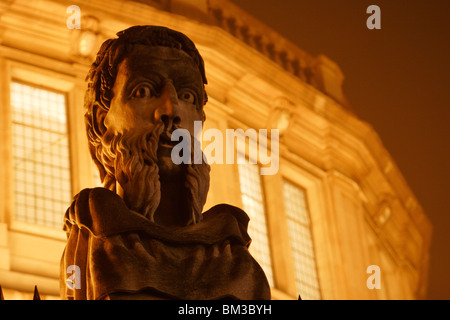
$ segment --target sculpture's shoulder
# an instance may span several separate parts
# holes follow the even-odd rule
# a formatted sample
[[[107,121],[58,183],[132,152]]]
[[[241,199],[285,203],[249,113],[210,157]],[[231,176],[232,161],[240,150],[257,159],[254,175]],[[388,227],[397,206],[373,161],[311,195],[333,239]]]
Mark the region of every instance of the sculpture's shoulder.
[[[203,213],[203,220],[207,221],[217,216],[222,215],[230,216],[234,219],[240,224],[241,224],[247,228],[250,219],[246,213],[241,209],[237,207],[227,204],[222,203],[214,206],[209,209]]]
[[[216,232],[230,234],[237,236],[242,242],[249,246],[251,240],[247,231],[249,220],[250,220],[247,214],[240,208],[227,204],[218,204],[203,213],[203,218],[200,224],[205,228],[210,228]]]
[[[146,218],[128,209],[123,200],[115,193],[105,188],[100,188],[87,189],[81,190],[74,198],[71,205],[66,212],[65,219],[64,228],[66,232],[70,232],[70,229],[75,225],[79,228],[85,228],[95,235],[100,237],[126,231],[135,230],[137,225],[148,222]]]
[[[71,205],[67,211],[81,211],[78,213],[83,213],[97,210],[101,208],[107,210],[112,208],[118,205],[120,206],[125,205],[120,197],[115,193],[105,188],[99,187],[95,188],[87,188],[82,190],[74,197]]]
[[[116,193],[108,189],[101,187],[94,188],[87,188],[80,191],[74,198],[72,204],[83,205],[87,204],[90,201],[97,201],[102,202],[103,205],[106,201],[104,200],[110,201],[116,199],[116,201],[121,199]]]
[[[199,223],[182,227],[168,228],[154,224],[147,218],[133,211],[129,210],[122,198],[115,193],[105,188],[82,189],[75,197],[65,216],[64,230],[69,233],[75,225],[77,229],[86,229],[96,237],[103,237],[130,231],[141,231],[160,239],[174,242],[211,244],[228,239],[233,239],[249,247],[251,240],[247,232],[249,217],[242,209],[226,204],[217,204],[202,214],[202,219]]]

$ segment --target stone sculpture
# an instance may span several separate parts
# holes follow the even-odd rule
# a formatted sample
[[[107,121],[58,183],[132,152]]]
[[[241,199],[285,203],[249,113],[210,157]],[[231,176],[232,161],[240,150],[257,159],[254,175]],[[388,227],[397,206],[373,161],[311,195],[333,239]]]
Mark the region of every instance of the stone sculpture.
[[[171,152],[176,142],[171,141],[172,132],[178,128],[186,129],[192,134],[194,121],[205,121],[205,114],[203,108],[207,101],[205,89],[206,79],[203,60],[192,41],[181,33],[164,27],[150,26],[134,26],[117,34],[118,38],[105,41],[101,47],[87,77],[88,85],[85,100],[86,112],[85,116],[90,153],[100,173],[104,188],[83,189],[75,198],[65,215],[64,229],[69,237],[61,261],[61,296],[65,299],[270,299],[270,289],[264,272],[248,251],[251,240],[247,233],[248,216],[241,209],[221,203],[202,214],[209,187],[209,167],[207,163],[176,165],[171,159]]]

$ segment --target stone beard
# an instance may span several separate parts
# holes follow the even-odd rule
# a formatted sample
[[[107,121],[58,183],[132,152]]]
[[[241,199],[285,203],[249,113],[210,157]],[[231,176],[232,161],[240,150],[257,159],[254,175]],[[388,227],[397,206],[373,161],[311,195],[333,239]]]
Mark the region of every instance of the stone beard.
[[[270,288],[264,272],[248,251],[251,240],[247,233],[249,218],[241,209],[221,203],[202,213],[208,192],[210,167],[206,162],[196,163],[193,159],[204,156],[195,154],[194,124],[205,120],[203,107],[207,99],[204,87],[206,80],[202,59],[192,42],[183,34],[163,27],[137,26],[118,33],[119,38],[105,41],[87,77],[90,82],[85,100],[87,133],[91,155],[100,172],[104,188],[85,189],[76,195],[64,218],[64,229],[68,239],[61,261],[60,272],[60,289],[62,299],[270,299]],[[176,165],[171,158],[172,149],[178,142],[171,142],[172,131],[185,128],[191,136],[191,164]]]
[[[158,123],[149,134],[138,136],[128,132],[124,134],[111,137],[105,135],[102,141],[103,148],[99,148],[98,157],[104,165],[107,174],[102,183],[112,191],[116,190],[116,183],[120,184],[124,192],[123,197],[124,201],[130,209],[140,213],[154,222],[153,214],[158,207],[161,196],[161,189],[158,160],[158,148],[160,136],[164,129],[164,124]],[[191,152],[191,164],[182,166],[185,182],[185,187],[189,196],[189,201],[192,206],[192,212],[188,223],[195,223],[202,218],[201,211],[206,200],[209,187],[209,178],[210,166],[205,162],[194,164],[195,152]],[[191,150],[194,150],[194,138],[192,138]]]
[[[163,125],[159,124],[149,135],[143,135],[139,137],[128,133],[104,138],[102,143],[105,147],[101,148],[100,157],[101,161],[104,165],[107,173],[103,183],[110,189],[116,191],[116,182],[122,186],[124,193],[123,197],[124,201],[130,209],[140,213],[147,217],[153,222],[153,214],[159,204],[160,196],[160,186],[157,161],[157,149],[159,136],[163,129]]]

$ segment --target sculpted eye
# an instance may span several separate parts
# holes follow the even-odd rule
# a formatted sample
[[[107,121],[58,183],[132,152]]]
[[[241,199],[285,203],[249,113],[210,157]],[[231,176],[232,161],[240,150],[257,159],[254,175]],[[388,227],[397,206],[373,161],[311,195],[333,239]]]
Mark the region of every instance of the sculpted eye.
[[[152,96],[152,90],[150,86],[148,85],[139,85],[134,91],[132,95],[133,97],[138,98],[147,98]]]
[[[179,96],[179,99],[192,104],[196,104],[196,97],[195,93],[194,93],[190,90],[184,89]]]

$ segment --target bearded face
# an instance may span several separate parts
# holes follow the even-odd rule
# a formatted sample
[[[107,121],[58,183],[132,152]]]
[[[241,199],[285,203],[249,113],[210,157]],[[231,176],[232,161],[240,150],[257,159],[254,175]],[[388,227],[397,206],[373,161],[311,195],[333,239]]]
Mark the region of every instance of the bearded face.
[[[209,186],[209,167],[206,163],[198,164],[184,164],[176,165],[171,158],[172,149],[177,142],[171,141],[172,132],[179,128],[188,129],[194,142],[194,121],[203,121],[202,98],[202,79],[197,67],[189,56],[180,50],[166,47],[149,47],[137,45],[131,53],[119,66],[109,110],[102,120],[106,129],[101,142],[102,146],[97,153],[97,158],[104,166],[106,174],[103,182],[104,186],[116,192],[122,197],[129,208],[146,216],[153,221],[153,215],[158,207],[161,197],[161,183],[172,182],[184,184],[192,211],[190,220],[195,223],[201,219],[201,213]]]

